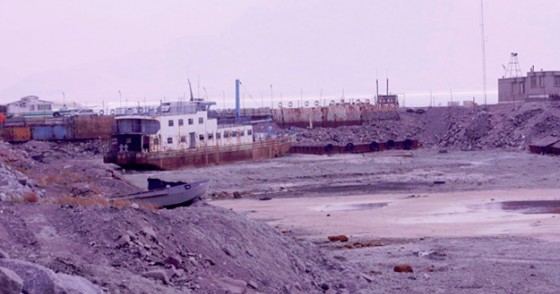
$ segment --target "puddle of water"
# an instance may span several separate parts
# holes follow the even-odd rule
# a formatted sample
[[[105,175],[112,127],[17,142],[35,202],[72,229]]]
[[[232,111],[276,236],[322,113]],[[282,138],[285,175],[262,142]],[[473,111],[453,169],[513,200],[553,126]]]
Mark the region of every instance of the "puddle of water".
[[[498,203],[500,208],[505,211],[512,212],[517,212],[525,214],[560,214],[560,200],[533,200],[529,201],[509,201]]]
[[[367,210],[380,208],[388,205],[388,202],[380,202],[376,203],[355,203],[351,204],[347,203],[337,204],[332,204],[326,205],[324,209],[321,210],[326,211],[339,211],[360,210]]]

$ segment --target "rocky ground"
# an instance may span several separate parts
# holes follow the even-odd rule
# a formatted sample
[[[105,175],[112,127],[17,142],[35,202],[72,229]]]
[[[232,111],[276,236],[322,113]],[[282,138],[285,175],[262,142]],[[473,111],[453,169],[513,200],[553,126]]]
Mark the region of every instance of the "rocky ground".
[[[416,196],[431,193],[526,188],[560,189],[557,157],[532,155],[524,151],[529,141],[546,136],[558,136],[560,109],[557,104],[526,104],[513,106],[493,106],[486,109],[432,108],[422,114],[402,112],[398,121],[377,121],[366,125],[333,129],[296,129],[299,143],[312,144],[383,141],[389,139],[416,138],[425,148],[412,152],[395,152],[328,156],[292,155],[278,159],[168,172],[154,173],[165,180],[193,180],[210,177],[213,181],[205,202],[171,210],[157,210],[125,204],[115,207],[105,199],[112,195],[133,193],[143,189],[151,173],[123,172],[114,166],[103,164],[101,160],[102,145],[98,142],[65,143],[31,142],[16,145],[0,142],[0,282],[14,293],[22,289],[27,293],[189,293],[295,293],[448,292],[481,293],[517,292],[554,293],[560,273],[554,266],[558,244],[553,242],[510,236],[492,236],[461,238],[385,238],[378,236],[360,241],[383,241],[382,246],[371,246],[358,250],[349,250],[328,241],[326,237],[299,230],[267,225],[268,219],[253,220],[250,214],[244,215],[219,207],[217,199],[254,199],[263,201],[276,198],[390,194],[405,193]],[[394,266],[404,262],[413,265],[413,273],[394,273]],[[480,263],[468,262],[479,257]]]
[[[1,141],[0,150],[3,176],[2,189],[5,199],[0,204],[0,243],[4,258],[0,260],[0,270],[6,273],[3,281],[28,293],[155,293],[187,293],[191,291],[206,293],[237,293],[320,292],[324,290],[354,292],[368,284],[357,272],[321,254],[313,244],[297,242],[268,226],[223,209],[201,203],[194,206],[167,210],[141,209],[133,206],[113,207],[103,199],[111,195],[134,192],[140,189],[124,181],[114,166],[103,164],[100,159],[98,143],[63,144],[39,142],[30,142],[14,146]]]

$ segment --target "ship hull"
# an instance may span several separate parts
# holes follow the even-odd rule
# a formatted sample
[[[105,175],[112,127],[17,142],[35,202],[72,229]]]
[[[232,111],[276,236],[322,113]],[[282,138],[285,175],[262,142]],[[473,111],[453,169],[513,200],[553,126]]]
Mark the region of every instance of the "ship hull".
[[[188,167],[198,167],[221,164],[238,161],[268,159],[282,156],[288,152],[292,144],[291,138],[280,138],[254,142],[249,144],[245,144],[232,146],[216,146],[203,148],[168,151],[148,152],[116,152],[112,151],[108,152],[104,155],[104,162],[116,164],[124,168],[133,169],[145,169],[168,170],[178,169]]]

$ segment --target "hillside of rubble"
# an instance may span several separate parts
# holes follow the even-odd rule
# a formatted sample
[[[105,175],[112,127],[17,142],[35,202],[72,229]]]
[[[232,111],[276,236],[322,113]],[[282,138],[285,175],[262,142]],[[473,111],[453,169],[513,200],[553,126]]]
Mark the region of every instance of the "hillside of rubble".
[[[0,281],[2,289],[16,289],[14,293],[86,293],[188,293],[192,291],[204,293],[316,293],[328,290],[353,292],[370,287],[368,282],[359,273],[327,257],[313,244],[295,240],[278,230],[235,213],[200,202],[190,207],[182,207],[171,210],[138,207],[133,204],[115,207],[104,200],[111,195],[136,192],[141,190],[122,179],[121,172],[116,166],[103,164],[100,155],[102,149],[99,142],[61,143],[31,141],[17,146],[0,141]]]
[[[347,126],[335,128],[316,128],[312,129],[296,128],[297,144],[305,145],[332,144],[344,145],[348,143],[361,144],[359,143],[384,142],[388,140],[416,139],[426,148],[443,148],[455,150],[486,150],[490,149],[523,150],[533,141],[549,136],[560,137],[560,102],[544,102],[542,103],[530,103],[502,105],[491,105],[484,107],[467,108],[463,107],[440,107],[413,109],[408,110],[404,109],[399,110],[398,120],[382,120],[374,121],[358,126]]]

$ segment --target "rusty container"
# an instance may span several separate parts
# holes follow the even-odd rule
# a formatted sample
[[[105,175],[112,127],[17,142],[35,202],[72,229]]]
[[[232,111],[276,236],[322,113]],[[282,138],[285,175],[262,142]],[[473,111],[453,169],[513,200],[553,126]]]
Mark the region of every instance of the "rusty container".
[[[79,140],[92,139],[109,139],[112,133],[112,129],[115,124],[115,120],[113,116],[84,116],[82,117],[75,117],[72,126],[73,131],[75,139]]]
[[[0,134],[5,141],[12,142],[25,142],[31,140],[31,132],[29,127],[4,127],[0,129]]]

